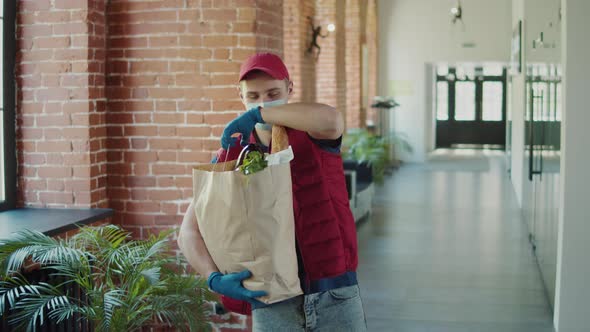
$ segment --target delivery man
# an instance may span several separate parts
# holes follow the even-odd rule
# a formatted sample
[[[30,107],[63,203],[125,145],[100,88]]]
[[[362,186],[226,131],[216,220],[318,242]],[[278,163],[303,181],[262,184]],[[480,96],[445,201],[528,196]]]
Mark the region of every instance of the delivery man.
[[[210,289],[222,295],[222,302],[228,310],[244,314],[252,314],[254,331],[311,331],[318,330],[341,331],[366,331],[366,323],[356,276],[358,258],[355,222],[350,209],[340,153],[340,148],[344,125],[341,113],[331,106],[315,103],[287,103],[294,89],[288,71],[280,57],[271,53],[260,53],[250,57],[242,64],[239,77],[239,94],[247,111],[233,120],[226,126],[221,139],[221,148],[214,160],[221,162],[237,159],[243,145],[253,141],[267,148],[271,143],[271,129],[273,124],[285,126],[294,155],[291,165],[296,242],[299,274],[304,295],[269,305],[257,301],[256,297],[265,296],[266,292],[249,290],[243,287],[242,281],[252,276],[248,270],[235,273],[221,274],[213,261],[199,232],[193,204],[187,210],[178,238],[179,246],[193,268],[202,276],[207,276]]]

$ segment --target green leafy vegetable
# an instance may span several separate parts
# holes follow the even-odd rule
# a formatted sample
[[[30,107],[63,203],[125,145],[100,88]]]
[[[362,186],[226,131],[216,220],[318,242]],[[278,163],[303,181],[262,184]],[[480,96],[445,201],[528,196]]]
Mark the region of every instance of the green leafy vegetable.
[[[267,167],[267,162],[264,158],[264,154],[258,151],[250,151],[246,156],[241,165],[239,169],[243,174],[248,175],[261,171]]]

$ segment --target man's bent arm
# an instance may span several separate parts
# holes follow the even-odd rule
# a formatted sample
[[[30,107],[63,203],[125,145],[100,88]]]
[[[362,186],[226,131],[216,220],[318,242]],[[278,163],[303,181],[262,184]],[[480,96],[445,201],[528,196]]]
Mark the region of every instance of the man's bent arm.
[[[344,122],[341,113],[333,107],[324,104],[314,103],[290,103],[261,110],[261,115],[263,120],[268,123],[275,124],[299,130],[308,132],[310,136],[316,139],[336,139],[340,137],[344,130]]]
[[[206,279],[211,273],[219,271],[208,251],[208,250],[200,233],[194,209],[194,200],[192,200],[185,214],[178,237],[178,244],[181,251],[184,255],[189,263],[196,271],[200,275]]]

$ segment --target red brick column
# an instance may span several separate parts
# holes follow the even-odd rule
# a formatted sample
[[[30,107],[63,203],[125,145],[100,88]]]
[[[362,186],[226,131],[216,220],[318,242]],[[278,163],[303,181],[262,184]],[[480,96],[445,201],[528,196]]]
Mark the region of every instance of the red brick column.
[[[316,98],[316,75],[315,68],[316,64],[313,54],[306,53],[311,39],[311,29],[309,17],[313,18],[315,15],[315,0],[284,0],[284,59],[290,73],[291,79],[294,83],[294,91],[291,101],[315,102]]]
[[[17,31],[17,115],[18,205],[41,207],[106,207],[106,177],[104,135],[104,95],[101,87],[104,76],[104,17],[104,1],[30,0],[18,2]]]
[[[239,9],[243,12],[255,12],[254,23],[255,27],[254,32],[256,39],[256,52],[272,52],[283,56],[283,1],[269,0],[257,0],[249,2],[254,4],[253,8],[244,8],[245,6]],[[248,20],[252,19],[249,13],[248,16],[244,15],[241,19]]]
[[[325,38],[318,38],[318,42],[321,47],[321,52],[316,67],[316,73],[317,81],[316,85],[317,101],[323,103],[336,107],[346,117],[347,106],[346,103],[346,77],[345,60],[346,48],[345,25],[345,1],[329,0],[316,0],[316,23],[322,25],[323,34],[327,32],[326,28],[329,23],[334,23],[337,30],[331,33]]]
[[[367,93],[368,97],[367,113],[365,118],[360,120],[363,125],[368,121],[372,121],[374,124],[377,120],[376,115],[374,110],[369,107],[377,93],[378,69],[378,51],[377,47],[378,33],[377,8],[376,0],[369,0],[367,5],[366,28],[366,42],[368,50],[368,89]]]
[[[345,60],[346,72],[346,103],[347,107],[346,120],[346,124],[347,128],[356,128],[360,127],[361,107],[361,33],[361,25],[359,0],[346,0],[346,56]]]
[[[106,66],[106,0],[89,0],[88,29],[89,29],[88,48],[88,75],[89,95],[91,99],[89,103],[89,114],[88,112],[90,136],[89,144],[91,185],[91,197],[92,207],[108,207],[107,186],[107,137],[106,114],[105,76]]]

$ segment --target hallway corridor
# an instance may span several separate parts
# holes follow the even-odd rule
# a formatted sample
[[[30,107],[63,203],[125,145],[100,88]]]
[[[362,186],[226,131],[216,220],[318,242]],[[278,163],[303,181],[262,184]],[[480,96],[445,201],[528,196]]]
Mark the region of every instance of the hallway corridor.
[[[503,157],[500,152],[467,152],[459,150],[433,154],[429,163],[407,165],[396,171],[376,193],[373,216],[358,226],[359,248],[359,278],[369,331],[425,332],[552,332],[552,312],[545,295],[541,277],[527,239],[528,233],[522,220],[510,182],[506,174]]]

